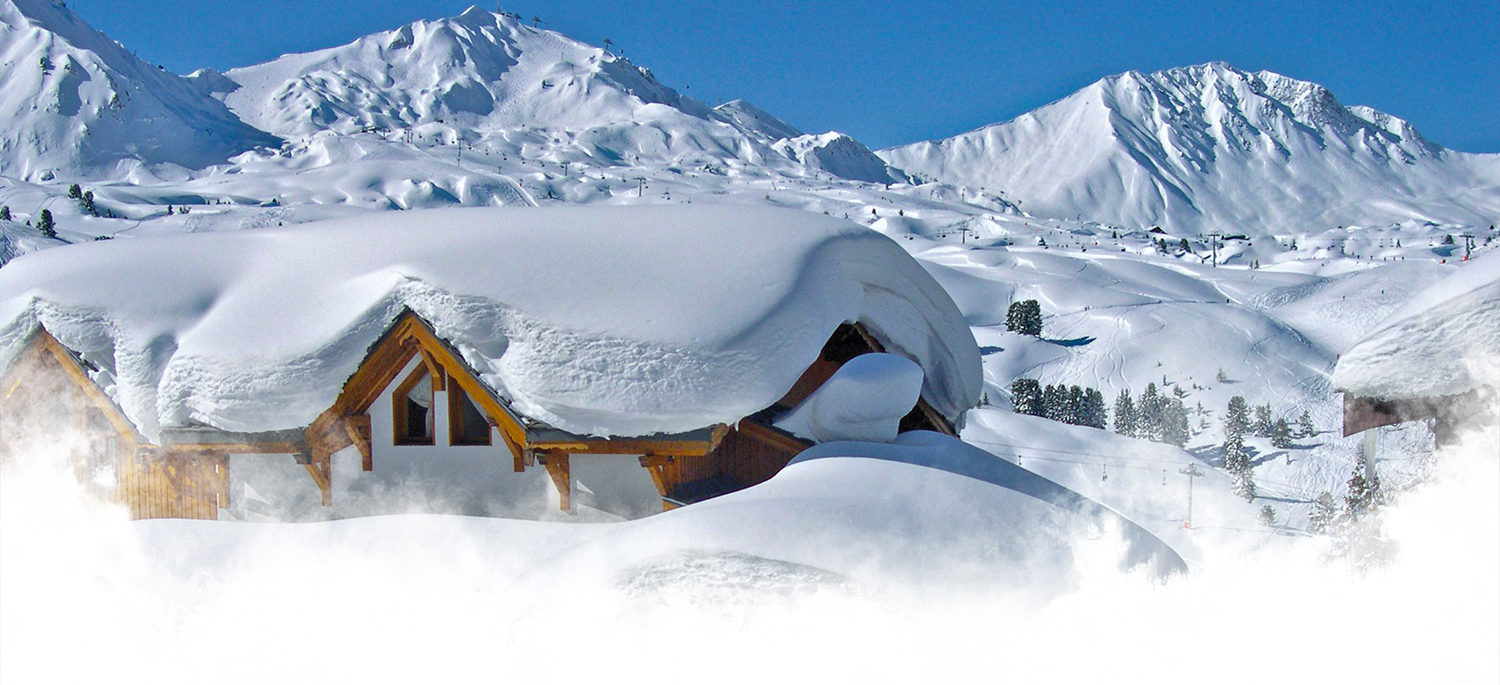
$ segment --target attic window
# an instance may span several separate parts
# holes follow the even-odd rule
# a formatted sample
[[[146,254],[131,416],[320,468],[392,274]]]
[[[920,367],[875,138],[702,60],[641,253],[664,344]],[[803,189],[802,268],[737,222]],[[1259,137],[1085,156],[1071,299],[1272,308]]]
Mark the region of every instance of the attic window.
[[[479,446],[491,446],[491,430],[485,414],[479,409],[460,385],[450,379],[448,386],[450,441],[452,445]]]
[[[397,388],[393,394],[394,442],[399,445],[434,445],[433,393],[432,380],[424,364],[419,366]]]

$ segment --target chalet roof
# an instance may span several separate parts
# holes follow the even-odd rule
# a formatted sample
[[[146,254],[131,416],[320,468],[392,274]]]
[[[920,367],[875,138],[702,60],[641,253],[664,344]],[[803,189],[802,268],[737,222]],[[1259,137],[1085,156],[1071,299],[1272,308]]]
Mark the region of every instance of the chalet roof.
[[[1482,386],[1500,384],[1500,251],[1493,251],[1467,263],[1455,273],[1415,296],[1341,356],[1332,377],[1336,389],[1359,396],[1395,400],[1443,397],[1465,393]]]
[[[305,427],[330,405],[371,346],[408,307],[452,345],[485,384],[522,416],[573,435],[632,436],[692,431],[744,417],[776,402],[814,358],[840,323],[860,321],[892,351],[918,361],[927,376],[922,397],[951,420],[976,403],[981,385],[979,351],[950,297],[898,244],[857,224],[795,210],[731,206],[681,205],[642,207],[473,208],[384,213],[276,229],[108,241],[35,252],[0,269],[0,363],[8,363],[39,324],[96,369],[92,374],[148,438],[168,429],[203,425],[242,433]]]

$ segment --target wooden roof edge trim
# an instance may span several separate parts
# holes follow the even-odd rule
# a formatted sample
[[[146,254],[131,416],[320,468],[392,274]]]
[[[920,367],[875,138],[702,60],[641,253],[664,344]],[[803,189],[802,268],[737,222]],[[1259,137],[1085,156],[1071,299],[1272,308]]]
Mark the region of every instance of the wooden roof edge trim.
[[[539,452],[565,452],[583,454],[646,454],[668,456],[696,456],[706,454],[712,450],[710,440],[694,441],[658,441],[635,439],[604,439],[602,440],[542,442],[532,443],[527,447]]]
[[[431,354],[434,360],[443,366],[450,380],[457,382],[469,397],[488,413],[498,428],[508,434],[510,440],[524,447],[531,447],[524,417],[517,413],[486,384],[480,381],[478,373],[465,361],[460,353],[447,341],[440,337],[426,320],[408,309],[403,314],[403,319],[412,326],[412,337]]]
[[[364,413],[380,394],[410,361],[418,353],[415,346],[409,344],[401,334],[406,327],[403,319],[411,310],[404,310],[369,348],[350,377],[346,379],[332,407],[340,413],[356,414]],[[395,353],[384,369],[373,364],[380,354],[391,347],[395,348]]]
[[[80,356],[59,341],[39,323],[37,329],[27,347],[37,346],[40,351],[45,351],[55,357],[70,378],[100,411],[120,435],[131,442],[131,450],[143,447],[156,447],[145,438],[113,399],[108,396],[89,374]]]
[[[816,443],[808,441],[768,423],[764,423],[760,421],[747,420],[739,423],[735,429],[750,438],[785,449],[795,449],[800,452],[811,447]]]

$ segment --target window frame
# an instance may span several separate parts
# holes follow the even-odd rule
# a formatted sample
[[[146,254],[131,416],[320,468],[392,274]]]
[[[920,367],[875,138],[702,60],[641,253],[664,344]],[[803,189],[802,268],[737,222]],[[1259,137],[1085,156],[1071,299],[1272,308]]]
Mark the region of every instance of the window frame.
[[[415,370],[397,385],[392,395],[393,443],[399,446],[432,446],[436,444],[435,401],[435,385],[429,382],[428,399],[428,408],[426,420],[427,436],[413,437],[408,432],[410,425],[407,403],[414,387],[431,375],[425,364],[418,364]]]
[[[451,378],[446,390],[448,399],[449,444],[453,446],[493,446],[493,427],[488,417],[483,410],[458,383],[452,382]],[[468,440],[463,437],[465,425],[464,416],[465,405],[473,407],[475,414],[483,421],[484,431],[482,440]]]

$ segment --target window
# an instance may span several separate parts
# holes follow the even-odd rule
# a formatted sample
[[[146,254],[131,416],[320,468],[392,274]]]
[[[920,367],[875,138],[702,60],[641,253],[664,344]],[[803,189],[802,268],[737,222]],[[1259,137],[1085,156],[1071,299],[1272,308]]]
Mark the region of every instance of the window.
[[[434,445],[433,391],[431,378],[425,366],[421,365],[399,385],[393,395],[394,442],[399,445]]]
[[[491,430],[486,416],[475,404],[459,384],[451,380],[448,384],[450,438],[451,445],[464,445],[487,446],[491,444]]]

